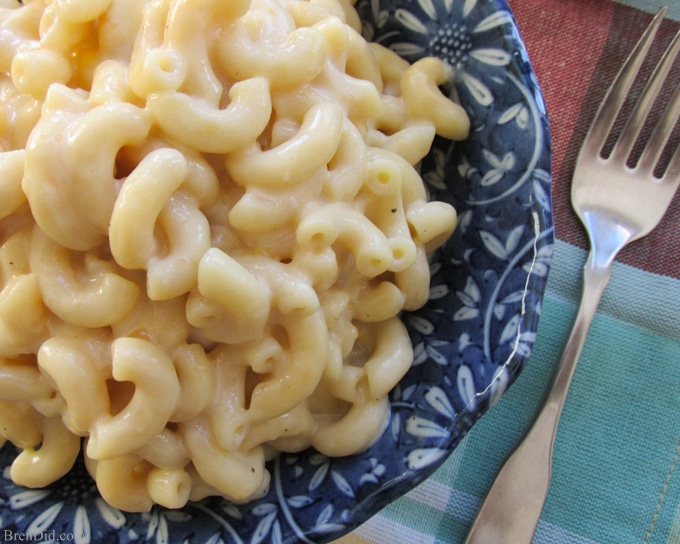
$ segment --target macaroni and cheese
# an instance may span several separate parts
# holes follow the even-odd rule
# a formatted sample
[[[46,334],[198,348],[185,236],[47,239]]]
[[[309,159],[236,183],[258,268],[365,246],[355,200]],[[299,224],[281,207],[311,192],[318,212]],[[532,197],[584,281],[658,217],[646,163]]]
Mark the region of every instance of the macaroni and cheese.
[[[105,501],[125,511],[148,511],[155,502],[171,509],[212,494],[244,502],[266,492],[270,479],[264,463],[278,454],[312,447],[330,456],[345,456],[368,448],[384,430],[389,410],[387,395],[413,363],[412,347],[399,312],[423,306],[430,290],[427,255],[450,235],[457,221],[451,205],[429,201],[416,167],[438,134],[449,139],[464,139],[470,126],[463,109],[442,94],[439,87],[451,78],[451,68],[433,57],[409,64],[387,49],[364,39],[351,0],[26,0],[0,0],[0,434],[20,450],[10,469],[14,482],[30,487],[43,487],[67,474],[80,452]]]

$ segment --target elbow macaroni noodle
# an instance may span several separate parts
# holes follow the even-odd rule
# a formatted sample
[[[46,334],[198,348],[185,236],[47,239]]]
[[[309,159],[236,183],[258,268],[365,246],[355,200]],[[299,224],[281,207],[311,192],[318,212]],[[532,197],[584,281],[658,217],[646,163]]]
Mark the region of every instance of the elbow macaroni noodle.
[[[265,493],[270,482],[265,463],[279,452],[315,448],[331,457],[349,455],[369,447],[384,430],[389,411],[387,395],[413,363],[412,347],[399,312],[424,305],[429,291],[428,253],[444,242],[456,225],[456,213],[448,204],[429,201],[416,167],[437,134],[453,139],[464,139],[470,126],[464,111],[438,90],[451,76],[451,68],[433,57],[409,64],[394,53],[361,37],[359,18],[348,0],[0,0],[0,419],[3,437],[19,449],[10,474],[18,484],[40,488],[67,474],[82,449],[87,467],[106,502],[125,511],[146,511],[156,502],[171,509],[212,494],[243,502]]]

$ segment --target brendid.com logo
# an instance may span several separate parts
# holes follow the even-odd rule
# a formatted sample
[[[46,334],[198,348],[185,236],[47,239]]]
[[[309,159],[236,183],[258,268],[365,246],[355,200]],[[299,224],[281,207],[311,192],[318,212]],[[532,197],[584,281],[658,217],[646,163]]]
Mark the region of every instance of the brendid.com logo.
[[[2,535],[4,543],[13,542],[73,542],[76,536],[72,533],[58,533],[54,530],[50,531],[31,533],[24,533],[5,529],[0,534]]]

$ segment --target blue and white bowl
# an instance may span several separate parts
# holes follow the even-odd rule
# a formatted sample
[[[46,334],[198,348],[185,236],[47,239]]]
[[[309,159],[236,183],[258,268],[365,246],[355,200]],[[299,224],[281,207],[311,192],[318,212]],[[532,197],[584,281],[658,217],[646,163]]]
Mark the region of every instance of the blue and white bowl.
[[[471,135],[465,142],[454,144],[439,139],[421,168],[432,197],[452,203],[459,212],[459,225],[452,239],[433,256],[431,298],[422,310],[402,316],[411,334],[416,357],[413,367],[391,395],[391,422],[381,439],[365,453],[335,460],[312,451],[282,456],[270,464],[272,483],[270,492],[262,499],[246,505],[235,505],[213,497],[175,512],[158,507],[145,514],[122,513],[104,504],[81,463],[59,482],[43,490],[29,490],[14,485],[7,475],[14,453],[9,445],[0,452],[0,530],[43,537],[66,535],[74,542],[239,543],[328,542],[344,535],[433,473],[475,423],[502,395],[524,367],[534,344],[542,297],[550,266],[553,242],[551,206],[551,154],[549,128],[540,90],[506,0],[357,0],[366,37],[388,46],[410,61],[426,55],[441,56],[457,69],[454,92],[471,117]]]

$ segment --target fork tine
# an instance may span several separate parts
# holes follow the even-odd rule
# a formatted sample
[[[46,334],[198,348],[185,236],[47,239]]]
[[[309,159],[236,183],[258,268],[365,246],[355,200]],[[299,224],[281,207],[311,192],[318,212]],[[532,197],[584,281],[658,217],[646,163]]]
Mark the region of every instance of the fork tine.
[[[680,184],[680,145],[674,152],[671,157],[663,177],[663,179],[668,181],[676,187]],[[672,116],[668,116],[669,118],[664,120],[669,126],[667,130],[670,134],[680,115],[680,86],[674,92],[672,104],[669,104],[668,109],[672,107],[674,111]],[[651,148],[651,141],[649,146],[650,152],[649,164],[643,166],[653,172],[658,157],[663,149],[665,141],[659,144],[655,159],[652,163],[652,152],[655,148]],[[673,122],[671,124],[671,117]]]
[[[674,192],[680,184],[680,147],[674,152],[667,169],[663,179],[668,181],[675,189],[673,189]]]
[[[628,156],[633,148],[658,95],[671,69],[680,49],[680,33],[677,33],[658,64],[646,85],[631,114],[625,124],[618,141],[611,155],[611,159],[625,162]],[[647,167],[653,168],[674,125],[675,119],[668,128],[668,123],[662,122],[669,120],[669,117],[674,117],[673,108],[668,108],[664,113],[659,127],[664,130],[655,130],[653,137],[653,145],[648,143],[646,149],[650,150],[650,155],[645,162]],[[658,148],[660,153],[654,153]]]
[[[675,90],[660,119],[644,149],[638,164],[639,169],[649,174],[652,174],[661,156],[665,146],[680,116],[680,85]],[[663,62],[668,64],[669,70],[680,51],[680,32],[679,30],[665,53]],[[674,170],[673,163],[675,159],[671,159],[667,169],[667,174],[672,174]]]
[[[593,120],[584,142],[582,149],[596,148],[599,155],[608,135],[637,75],[666,12],[666,8],[664,5],[655,16],[650,24],[643,34],[609,89]]]

